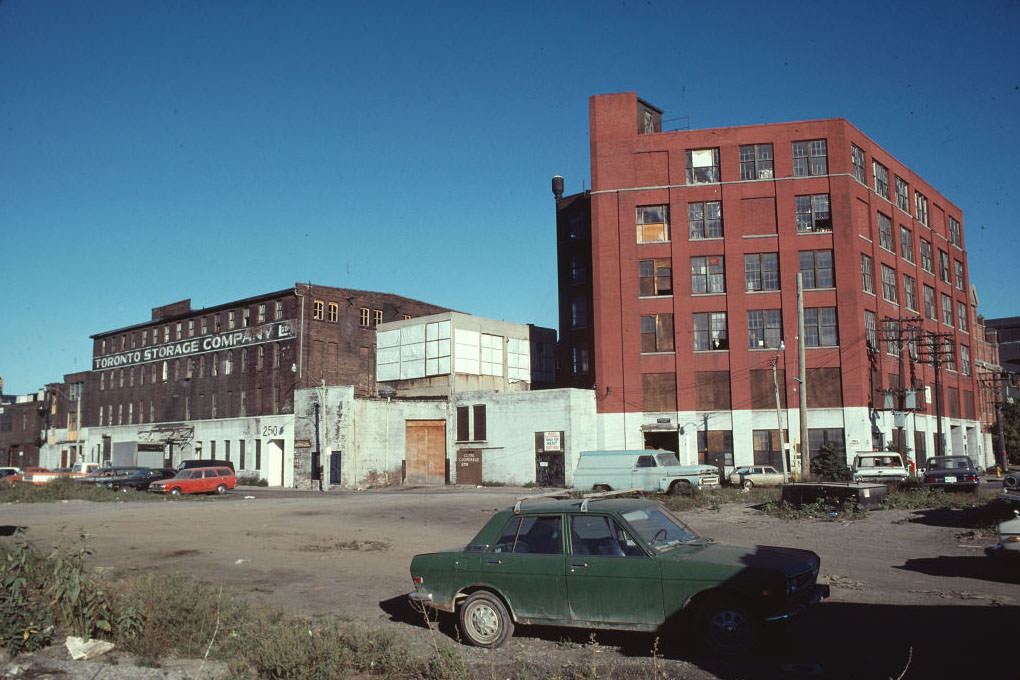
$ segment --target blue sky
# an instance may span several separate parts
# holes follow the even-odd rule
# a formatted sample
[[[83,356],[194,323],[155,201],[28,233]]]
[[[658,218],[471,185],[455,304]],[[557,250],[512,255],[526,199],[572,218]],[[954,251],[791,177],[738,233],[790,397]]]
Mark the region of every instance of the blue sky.
[[[6,394],[26,393],[89,366],[92,334],[146,321],[153,307],[189,297],[197,309],[288,287],[298,281],[395,293],[491,318],[557,327],[554,220],[550,177],[562,173],[569,194],[589,187],[588,96],[630,90],[695,128],[844,116],[962,208],[971,275],[987,317],[1019,315],[1014,288],[1017,248],[1015,201],[1020,180],[1020,2],[777,3],[603,2],[372,2],[355,8],[341,2],[199,0],[1,0],[0,5],[0,253],[4,281],[0,304],[0,370]]]

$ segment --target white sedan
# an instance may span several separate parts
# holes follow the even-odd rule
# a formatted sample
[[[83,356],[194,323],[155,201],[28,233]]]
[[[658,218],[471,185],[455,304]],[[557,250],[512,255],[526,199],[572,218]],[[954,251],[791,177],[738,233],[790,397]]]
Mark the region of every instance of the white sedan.
[[[729,483],[735,486],[741,486],[746,489],[750,489],[756,486],[780,486],[784,484],[784,474],[771,466],[756,466],[744,466],[735,468],[729,476]]]

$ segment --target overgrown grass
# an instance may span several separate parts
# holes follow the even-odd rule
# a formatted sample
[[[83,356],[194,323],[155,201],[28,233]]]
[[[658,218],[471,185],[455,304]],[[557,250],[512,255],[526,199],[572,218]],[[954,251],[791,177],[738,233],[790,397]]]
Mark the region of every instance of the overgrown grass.
[[[161,496],[144,492],[130,491],[126,493],[112,490],[100,485],[80,482],[73,478],[61,477],[40,485],[35,485],[24,483],[0,483],[0,503],[11,502],[50,502],[76,499],[101,502],[132,500],[158,500]]]
[[[720,509],[722,505],[732,503],[742,503],[763,504],[777,501],[781,496],[781,490],[777,487],[757,487],[747,491],[740,488],[724,486],[715,489],[705,490],[693,488],[683,493],[663,496],[662,500],[669,509],[676,511],[685,511],[704,508],[714,510]]]
[[[434,639],[432,654],[409,655],[405,642],[397,634],[333,618],[312,619],[288,616],[275,609],[259,608],[185,575],[142,575],[118,580],[103,574],[91,575],[85,566],[89,551],[84,541],[76,548],[41,553],[19,532],[13,541],[0,544],[0,645],[12,654],[37,650],[65,633],[109,640],[151,666],[171,655],[224,661],[236,677],[330,680],[368,674],[385,678],[420,678],[450,680],[466,677],[466,663],[456,650]]]

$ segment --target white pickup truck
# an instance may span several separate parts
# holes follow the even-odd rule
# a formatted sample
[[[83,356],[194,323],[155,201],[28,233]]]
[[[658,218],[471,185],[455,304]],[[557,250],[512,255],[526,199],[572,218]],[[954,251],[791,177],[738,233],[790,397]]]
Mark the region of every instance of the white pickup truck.
[[[69,471],[59,471],[33,472],[25,473],[23,477],[24,482],[36,485],[47,483],[59,477],[68,477],[75,478],[84,477],[98,470],[100,466],[99,463],[91,462],[76,462]]]
[[[718,468],[707,465],[682,465],[673,452],[660,450],[633,450],[629,451],[581,451],[573,478],[573,487],[582,490],[602,490],[637,489],[667,493],[676,493],[693,488],[713,488],[721,485]]]
[[[852,468],[853,482],[875,482],[884,483],[905,481],[909,475],[908,471],[900,454],[896,452],[880,451],[873,451],[869,452],[859,452],[854,459]]]

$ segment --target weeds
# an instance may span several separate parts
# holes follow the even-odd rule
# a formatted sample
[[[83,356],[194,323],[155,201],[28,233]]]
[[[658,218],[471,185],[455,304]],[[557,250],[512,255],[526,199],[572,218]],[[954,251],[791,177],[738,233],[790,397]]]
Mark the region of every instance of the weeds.
[[[705,490],[694,488],[685,493],[665,496],[661,499],[667,507],[674,511],[686,511],[703,508],[718,511],[724,504],[735,503],[755,503],[759,504],[778,501],[781,491],[777,488],[755,488],[749,491],[732,487],[722,487],[717,489]]]
[[[0,483],[0,502],[50,502],[68,500],[84,500],[102,502],[123,501],[127,498],[134,500],[159,500],[155,494],[141,493],[126,494],[109,489],[104,486],[81,482],[74,478],[61,477],[44,484],[36,485],[25,483]]]
[[[835,500],[820,499],[798,506],[783,500],[765,502],[761,509],[765,513],[777,518],[787,520],[814,519],[821,519],[830,521],[851,520],[861,519],[867,516],[867,510],[853,499],[841,504]]]

